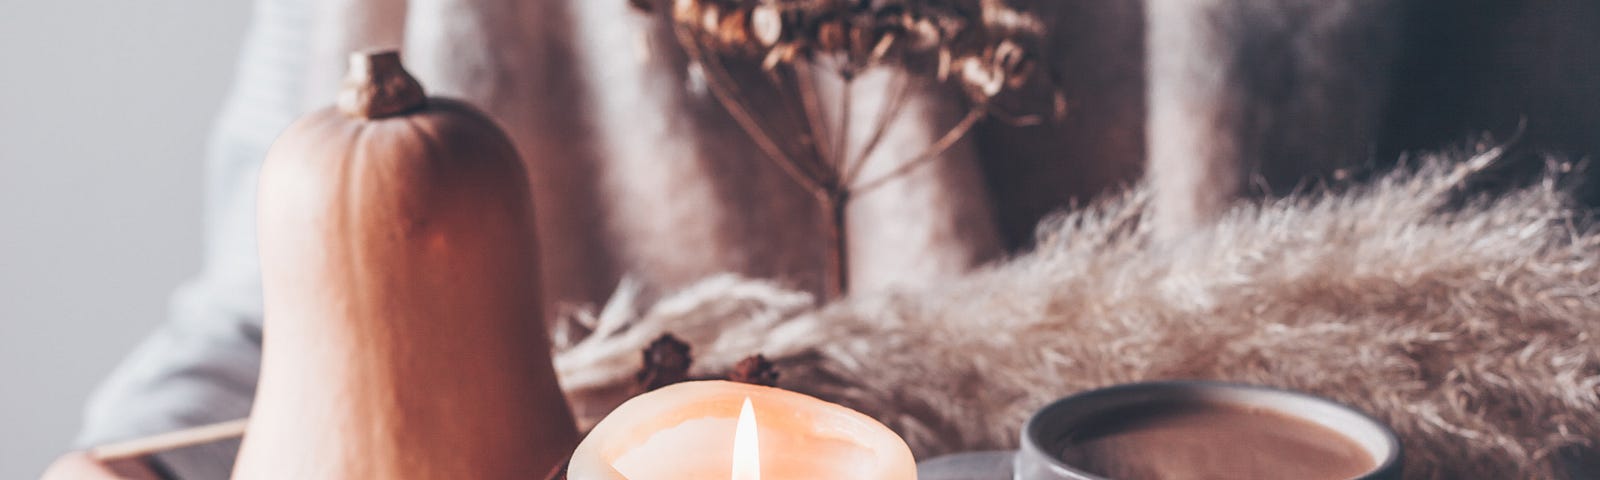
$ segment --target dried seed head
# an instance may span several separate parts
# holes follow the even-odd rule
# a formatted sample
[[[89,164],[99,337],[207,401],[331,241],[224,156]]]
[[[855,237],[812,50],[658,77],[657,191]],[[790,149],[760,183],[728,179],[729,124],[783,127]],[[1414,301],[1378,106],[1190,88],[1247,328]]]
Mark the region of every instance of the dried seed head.
[[[947,42],[952,40],[966,32],[970,23],[969,19],[957,13],[939,10],[930,12],[929,19],[934,21],[936,26],[940,32],[943,39]]]
[[[1022,47],[1015,42],[1008,39],[1000,41],[994,48],[993,54],[996,65],[1009,72],[1013,70],[1023,63],[1026,53]]]
[[[994,67],[1007,78],[1007,87],[1014,88],[1020,88],[1031,74],[1034,64],[1027,51],[1020,45],[1009,39],[1000,42],[992,52]]]
[[[1044,36],[1044,24],[1036,16],[1007,7],[997,0],[983,0],[981,10],[981,19],[985,27],[993,32],[1005,35],[1019,35]]]
[[[1019,89],[1025,85],[1031,77],[1036,64],[1033,60],[1029,59],[1019,64],[1014,71],[1005,72],[1006,82],[1006,88],[1013,89]]]
[[[716,34],[720,28],[723,15],[722,9],[717,3],[705,3],[700,6],[700,22],[699,27],[702,31],[707,33]]]
[[[986,97],[993,97],[1000,92],[1005,83],[1004,74],[989,62],[978,56],[969,56],[961,58],[958,62],[961,70],[961,78],[964,83]]]
[[[919,51],[927,51],[939,47],[944,39],[941,31],[938,26],[933,20],[925,18],[915,18],[906,27],[909,48]]]
[[[820,21],[817,26],[814,40],[818,51],[840,51],[847,47],[848,41],[846,27],[842,19],[836,17]]]
[[[749,11],[744,9],[738,9],[729,12],[721,18],[720,22],[715,31],[718,41],[723,45],[731,47],[744,47],[749,45],[751,37],[749,29]]]
[[[762,68],[770,70],[802,56],[824,53],[846,57],[838,72],[848,77],[864,66],[903,61],[921,68],[923,56],[937,53],[935,74],[940,81],[955,80],[981,102],[1006,90],[1026,87],[1043,67],[1032,47],[1040,43],[1044,24],[1030,12],[1010,7],[1004,0],[628,0],[642,11],[669,6],[675,22],[712,46],[711,54],[759,55]]]
[[[783,23],[782,12],[773,4],[763,4],[755,7],[749,14],[749,28],[755,39],[763,46],[771,47],[777,44],[782,38],[785,30]]]
[[[850,57],[853,61],[860,62],[868,59],[877,42],[877,38],[874,27],[870,21],[861,21],[862,19],[849,23],[848,47]]]
[[[674,0],[672,13],[675,21],[679,24],[692,27],[700,22],[700,0]]]

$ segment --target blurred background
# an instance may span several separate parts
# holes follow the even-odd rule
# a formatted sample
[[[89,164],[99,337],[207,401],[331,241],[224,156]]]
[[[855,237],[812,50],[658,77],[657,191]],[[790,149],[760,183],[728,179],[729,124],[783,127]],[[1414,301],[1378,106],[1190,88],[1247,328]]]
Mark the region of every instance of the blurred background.
[[[52,458],[66,451],[78,426],[85,396],[147,331],[166,317],[167,297],[178,283],[198,270],[200,255],[202,155],[208,130],[227,88],[252,2],[175,0],[84,0],[67,2],[0,0],[0,479],[34,479]]]

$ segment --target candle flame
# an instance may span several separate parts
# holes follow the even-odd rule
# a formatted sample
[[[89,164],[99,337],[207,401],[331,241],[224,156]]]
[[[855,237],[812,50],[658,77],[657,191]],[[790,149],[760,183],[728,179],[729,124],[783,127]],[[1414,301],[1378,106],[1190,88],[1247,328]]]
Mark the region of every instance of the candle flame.
[[[744,402],[737,422],[733,449],[732,472],[732,480],[760,480],[760,470],[759,443],[757,433],[757,427],[751,400],[747,397]]]

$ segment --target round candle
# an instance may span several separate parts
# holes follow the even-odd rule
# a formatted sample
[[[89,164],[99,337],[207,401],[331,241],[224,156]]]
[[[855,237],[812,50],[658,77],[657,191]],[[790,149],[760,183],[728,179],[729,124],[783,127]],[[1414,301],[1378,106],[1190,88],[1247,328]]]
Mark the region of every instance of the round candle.
[[[856,411],[809,396],[770,387],[720,381],[702,381],[668,386],[630,399],[597,424],[574,452],[568,471],[568,480],[675,480],[679,479],[790,480],[833,478],[868,478],[878,480],[915,480],[916,464],[906,443],[885,426]]]

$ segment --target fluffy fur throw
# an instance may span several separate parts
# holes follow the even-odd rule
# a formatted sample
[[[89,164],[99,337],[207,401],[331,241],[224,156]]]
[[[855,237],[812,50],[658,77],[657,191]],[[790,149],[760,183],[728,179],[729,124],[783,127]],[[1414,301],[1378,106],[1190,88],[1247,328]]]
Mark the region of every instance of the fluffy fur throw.
[[[1491,161],[1492,151],[1459,164],[1434,163],[1338,193],[1307,195],[1240,206],[1202,233],[1176,241],[1160,241],[1150,231],[1147,190],[1140,189],[1044,223],[1035,251],[936,288],[857,298],[818,308],[810,297],[774,284],[728,277],[712,278],[641,310],[634,308],[626,285],[603,312],[574,314],[557,360],[565,384],[592,418],[613,405],[639,367],[639,350],[667,331],[694,345],[697,373],[712,376],[757,351],[778,362],[781,386],[852,406],[879,419],[904,436],[921,458],[956,451],[1015,447],[1020,425],[1033,410],[1056,398],[1082,390],[1124,382],[1186,378],[1249,382],[1306,391],[1355,406],[1391,424],[1404,439],[1408,478],[1556,478],[1575,452],[1591,452],[1600,431],[1600,235],[1581,225],[1554,179],[1492,198],[1460,201],[1462,185]]]

